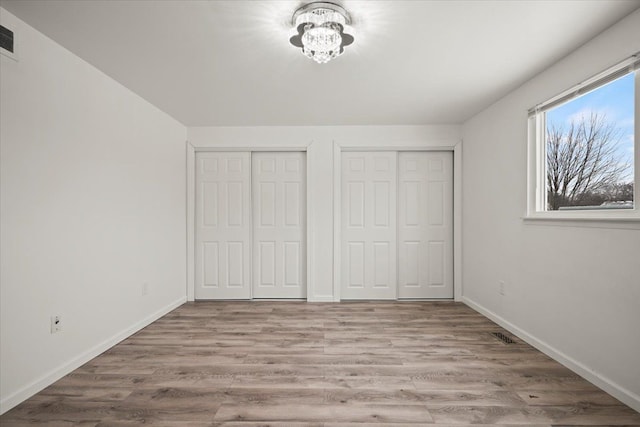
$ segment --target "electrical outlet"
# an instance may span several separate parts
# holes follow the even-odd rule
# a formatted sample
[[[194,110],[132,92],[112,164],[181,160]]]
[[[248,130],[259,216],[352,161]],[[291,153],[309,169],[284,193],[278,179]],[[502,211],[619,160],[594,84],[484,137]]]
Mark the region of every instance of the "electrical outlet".
[[[499,294],[504,296],[505,294],[505,282],[501,280],[500,282],[499,280]]]
[[[53,334],[61,331],[62,329],[61,316],[57,315],[53,315],[55,316],[51,316],[51,334]]]
[[[148,283],[146,282],[145,281],[142,285],[142,296],[144,296],[148,295],[149,289]]]

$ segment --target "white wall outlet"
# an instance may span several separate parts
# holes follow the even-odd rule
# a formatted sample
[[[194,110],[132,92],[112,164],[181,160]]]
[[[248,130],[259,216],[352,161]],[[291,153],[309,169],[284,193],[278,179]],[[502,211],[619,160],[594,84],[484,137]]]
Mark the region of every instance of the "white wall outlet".
[[[144,282],[142,285],[142,296],[144,296],[148,295],[149,291],[149,287],[147,282]]]
[[[500,282],[499,280],[499,294],[504,296],[505,294],[505,283],[502,279]]]
[[[61,316],[57,315],[53,315],[55,316],[51,316],[51,333],[53,334],[61,331],[62,329]]]

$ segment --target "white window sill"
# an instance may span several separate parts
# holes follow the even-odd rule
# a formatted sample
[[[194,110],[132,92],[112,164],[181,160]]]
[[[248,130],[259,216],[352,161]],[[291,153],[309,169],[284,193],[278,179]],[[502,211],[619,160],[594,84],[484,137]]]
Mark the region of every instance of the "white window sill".
[[[523,223],[533,225],[557,226],[566,227],[601,228],[640,230],[640,217],[634,216],[601,216],[593,215],[580,217],[572,216],[543,215],[530,215],[522,217]]]

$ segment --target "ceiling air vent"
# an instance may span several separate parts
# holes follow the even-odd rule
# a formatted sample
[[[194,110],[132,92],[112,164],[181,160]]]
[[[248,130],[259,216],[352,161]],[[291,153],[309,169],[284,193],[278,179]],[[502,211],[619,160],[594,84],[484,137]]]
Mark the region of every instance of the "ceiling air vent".
[[[14,32],[3,26],[0,24],[0,48],[10,53],[14,53]]]

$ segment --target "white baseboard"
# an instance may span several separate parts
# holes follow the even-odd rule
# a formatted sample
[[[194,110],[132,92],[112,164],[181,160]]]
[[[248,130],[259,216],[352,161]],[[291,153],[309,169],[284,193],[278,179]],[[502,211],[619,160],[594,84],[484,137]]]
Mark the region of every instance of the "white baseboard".
[[[64,364],[59,367],[54,369],[40,378],[29,384],[0,401],[0,415],[6,412],[71,372],[120,342],[142,329],[186,302],[186,296],[180,298],[117,334],[93,347]]]
[[[640,396],[628,390],[605,377],[599,374],[580,362],[556,349],[543,341],[528,333],[491,311],[466,297],[462,297],[462,302],[474,310],[480,313],[529,344],[603,390],[630,407],[639,412],[640,412]]]
[[[318,295],[311,297],[309,297],[307,301],[310,302],[334,302],[336,301],[332,295],[320,296],[316,296]]]

